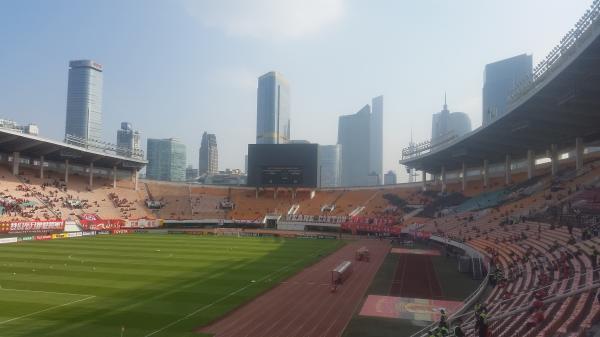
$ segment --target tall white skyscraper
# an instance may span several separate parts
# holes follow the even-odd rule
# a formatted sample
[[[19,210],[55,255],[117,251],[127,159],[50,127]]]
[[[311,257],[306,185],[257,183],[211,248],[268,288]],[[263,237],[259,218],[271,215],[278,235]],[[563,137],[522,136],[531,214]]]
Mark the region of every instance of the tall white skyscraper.
[[[353,186],[367,186],[369,183],[368,177],[370,172],[370,138],[370,134],[371,110],[368,104],[355,114],[340,116],[338,124],[338,140],[337,144],[341,144],[341,185],[346,187]]]
[[[102,92],[103,78],[102,74],[103,70],[102,65],[90,60],[76,60],[69,63],[70,68],[69,70],[66,117],[65,139],[69,142],[86,146],[88,141],[100,141],[102,130]],[[74,141],[67,136],[76,137],[85,143]]]
[[[370,127],[370,160],[369,158],[370,166],[370,174],[375,173],[379,178],[379,182],[383,182],[383,167],[382,169],[383,161],[383,96],[379,96],[372,99],[372,103]]]
[[[289,85],[287,81],[280,73],[272,71],[263,75],[258,79],[257,100],[257,123],[256,144],[286,144],[290,139],[290,94]]]
[[[341,186],[361,186],[378,185],[382,184],[383,178],[383,96],[379,96],[372,99],[372,108],[368,104],[355,114],[340,116],[338,126],[338,142],[341,146],[340,152],[341,154]]]

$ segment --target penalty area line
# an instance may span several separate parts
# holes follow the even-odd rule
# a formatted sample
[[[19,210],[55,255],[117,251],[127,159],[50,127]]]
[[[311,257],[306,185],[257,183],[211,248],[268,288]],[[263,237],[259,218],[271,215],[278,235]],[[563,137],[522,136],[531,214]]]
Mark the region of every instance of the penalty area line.
[[[95,296],[89,296],[82,299],[77,300],[66,303],[48,308],[41,310],[28,314],[17,317],[3,321],[0,322],[0,325],[14,321],[32,316],[38,314],[48,311],[56,309],[70,305],[88,300],[97,297]]]

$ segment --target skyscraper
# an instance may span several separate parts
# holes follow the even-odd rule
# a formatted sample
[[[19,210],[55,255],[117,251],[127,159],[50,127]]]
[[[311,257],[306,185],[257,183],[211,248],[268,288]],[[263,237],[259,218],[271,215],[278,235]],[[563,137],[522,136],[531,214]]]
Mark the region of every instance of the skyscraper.
[[[146,175],[147,179],[168,181],[185,181],[186,159],[186,147],[179,140],[172,138],[167,139],[147,139],[147,156],[148,164],[146,168]]]
[[[318,167],[319,181],[318,183],[319,187],[336,187],[340,186],[340,173],[341,145],[337,144],[335,145],[319,145],[318,150]]]
[[[78,60],[69,62],[70,69],[69,70],[66,117],[65,140],[68,142],[80,145],[87,146],[89,141],[100,141],[102,130],[102,92],[103,78],[102,74],[103,70],[102,65],[90,60]]]
[[[521,54],[517,56],[486,65],[484,73],[482,121],[484,126],[506,113],[507,104],[510,94],[517,84],[531,76],[533,64],[532,55]]]
[[[263,75],[258,79],[257,100],[257,123],[256,144],[286,144],[290,139],[290,94],[289,85],[286,79],[279,73],[273,71]]]
[[[460,112],[450,112],[447,103],[445,95],[443,108],[440,112],[434,113],[432,117],[431,142],[432,146],[442,144],[456,137],[459,137],[471,131],[471,122],[469,117],[466,113]]]
[[[383,179],[383,167],[382,169],[383,161],[383,96],[379,96],[372,99],[372,109],[370,125],[370,157],[369,161],[370,165],[369,174],[376,174],[379,178],[380,183]]]
[[[397,177],[395,173],[396,172],[389,170],[384,176],[384,185],[393,185],[397,184]]]
[[[341,146],[341,186],[366,186],[368,183],[368,178],[370,171],[370,139],[370,127],[371,117],[369,105],[365,105],[362,109],[355,114],[342,116],[339,117],[338,132],[338,142]]]
[[[127,122],[121,122],[121,128],[117,132],[117,154],[122,156],[129,157],[135,157],[140,158],[143,156],[141,151],[140,140],[140,134],[137,130],[133,130],[131,124]]]
[[[341,147],[341,186],[359,186],[378,185],[382,183],[383,179],[383,96],[379,96],[372,99],[373,110],[368,104],[355,114],[351,115],[340,116],[338,127],[338,143]]]
[[[216,136],[215,134],[209,134],[206,132],[204,132],[202,137],[200,150],[199,151],[199,175],[208,174],[214,174],[218,173],[218,152]]]

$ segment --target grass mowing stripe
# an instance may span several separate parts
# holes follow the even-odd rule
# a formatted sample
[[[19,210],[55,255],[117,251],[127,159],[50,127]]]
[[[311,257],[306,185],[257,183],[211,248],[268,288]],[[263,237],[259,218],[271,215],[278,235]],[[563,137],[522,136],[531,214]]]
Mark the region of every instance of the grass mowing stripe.
[[[3,321],[0,322],[0,325],[11,322],[21,319],[29,317],[45,312],[52,310],[70,305],[88,300],[97,297],[95,296],[89,296],[82,299],[77,300],[73,301],[63,304],[55,306],[45,309],[41,310],[25,315],[13,318]]]
[[[175,321],[167,325],[162,328],[151,333],[143,337],[149,337],[154,335],[165,330],[172,326],[177,324],[182,321],[191,317],[221,302],[230,297],[235,295],[240,292],[248,288],[254,284],[250,283],[249,284],[230,293],[198,309]],[[267,279],[267,278],[272,277],[282,271],[289,268],[294,265],[306,259],[306,256],[304,259],[298,260],[286,266],[284,266],[272,273],[261,278],[256,282],[261,282]],[[316,253],[320,253],[323,249],[322,249]]]
[[[133,234],[128,235],[31,242],[0,246],[0,284],[7,288],[45,291],[49,294],[20,292],[9,295],[6,302],[10,307],[0,308],[1,320],[10,319],[72,300],[68,295],[50,295],[50,292],[88,294],[97,297],[92,301],[75,303],[0,325],[0,336],[5,337],[33,337],[42,335],[52,337],[103,337],[117,335],[123,325],[127,327],[126,335],[140,337],[162,328],[189,313],[205,308],[177,324],[153,336],[196,336],[193,330],[216,319],[280,282],[319,257],[316,252],[324,250],[328,253],[340,247],[340,241],[221,237],[174,235]],[[249,281],[264,279],[264,275],[272,275],[272,279],[254,283]]]

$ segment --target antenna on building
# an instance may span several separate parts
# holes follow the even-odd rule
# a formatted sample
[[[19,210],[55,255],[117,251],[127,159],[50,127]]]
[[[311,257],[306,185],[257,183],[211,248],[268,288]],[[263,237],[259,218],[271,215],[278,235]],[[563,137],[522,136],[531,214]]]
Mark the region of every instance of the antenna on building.
[[[447,102],[447,95],[445,91],[444,96],[444,103],[443,110],[447,110],[448,109]]]

